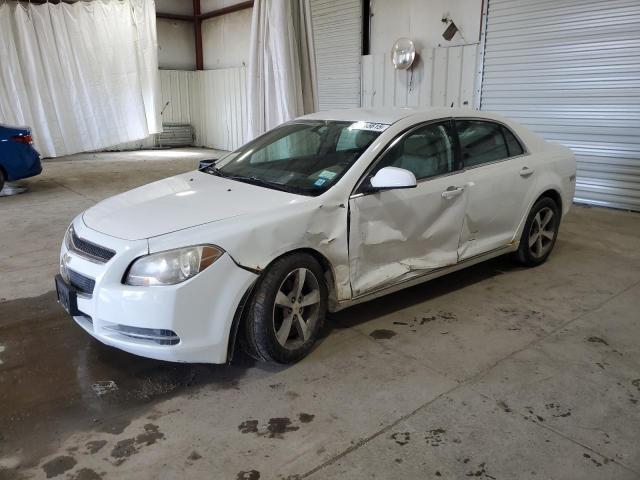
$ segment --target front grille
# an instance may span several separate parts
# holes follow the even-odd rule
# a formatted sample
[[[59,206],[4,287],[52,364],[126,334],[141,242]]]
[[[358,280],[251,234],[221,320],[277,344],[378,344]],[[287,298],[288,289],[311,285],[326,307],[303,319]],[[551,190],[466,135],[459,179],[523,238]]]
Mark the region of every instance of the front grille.
[[[69,282],[74,288],[80,292],[88,295],[92,295],[95,285],[95,280],[70,269],[67,269],[68,276]]]
[[[71,248],[81,255],[89,257],[91,259],[104,263],[110,260],[114,256],[116,252],[78,237],[74,230],[72,231],[71,240]]]

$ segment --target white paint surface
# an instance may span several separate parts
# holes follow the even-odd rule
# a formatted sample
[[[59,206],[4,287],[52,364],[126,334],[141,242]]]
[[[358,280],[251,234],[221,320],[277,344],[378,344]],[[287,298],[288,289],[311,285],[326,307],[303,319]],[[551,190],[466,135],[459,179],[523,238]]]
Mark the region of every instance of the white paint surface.
[[[492,242],[499,237],[502,249],[515,250],[533,200],[549,188],[559,191],[563,198],[564,214],[574,193],[571,178],[576,173],[572,153],[564,147],[548,143],[526,129],[499,116],[470,110],[441,108],[424,110],[342,110],[303,117],[325,119],[336,118],[391,124],[329,190],[314,198],[245,184],[199,172],[183,174],[150,184],[101,202],[76,218],[73,225],[79,237],[119,252],[106,265],[93,263],[62,246],[61,254],[70,256],[73,269],[97,280],[92,299],[78,298],[78,308],[94,319],[92,325],[77,316],[76,321],[92,335],[108,344],[139,355],[166,360],[221,363],[226,360],[229,331],[239,302],[260,271],[281,255],[300,249],[311,249],[324,256],[331,266],[330,309],[336,311],[384,288],[403,288],[403,281],[424,281],[429,275],[459,268],[459,259],[486,240],[478,255],[496,251]],[[526,161],[535,167],[535,176],[523,176],[509,169],[510,178],[486,173],[511,159],[424,180],[415,188],[350,196],[371,163],[389,143],[415,124],[456,116],[482,118],[507,123],[527,147]],[[122,276],[134,259],[146,254],[201,244],[215,244],[227,252],[210,267],[188,281],[168,287],[135,287],[122,285]],[[181,344],[169,347],[137,342],[109,332],[108,327],[114,322],[137,327],[170,329],[180,334]],[[450,185],[456,185],[462,194],[452,200]],[[502,186],[520,182],[520,187],[506,191]],[[474,236],[464,235],[466,223]],[[494,207],[498,191],[501,208]]]

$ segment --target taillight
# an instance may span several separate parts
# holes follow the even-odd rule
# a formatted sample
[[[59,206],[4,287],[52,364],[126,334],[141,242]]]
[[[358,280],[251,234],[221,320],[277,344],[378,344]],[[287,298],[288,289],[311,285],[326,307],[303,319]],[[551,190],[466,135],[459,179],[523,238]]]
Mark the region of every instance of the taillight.
[[[10,137],[10,140],[18,143],[27,144],[31,144],[33,141],[32,137],[29,133],[29,135],[18,135]]]

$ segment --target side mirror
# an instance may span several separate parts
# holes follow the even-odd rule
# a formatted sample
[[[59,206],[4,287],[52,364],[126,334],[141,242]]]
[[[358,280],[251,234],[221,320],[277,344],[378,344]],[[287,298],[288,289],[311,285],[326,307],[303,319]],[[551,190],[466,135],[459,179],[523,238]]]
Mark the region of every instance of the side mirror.
[[[377,172],[370,180],[371,188],[368,190],[373,191],[396,189],[414,188],[418,185],[414,174],[410,171],[405,169],[394,167],[384,167]]]

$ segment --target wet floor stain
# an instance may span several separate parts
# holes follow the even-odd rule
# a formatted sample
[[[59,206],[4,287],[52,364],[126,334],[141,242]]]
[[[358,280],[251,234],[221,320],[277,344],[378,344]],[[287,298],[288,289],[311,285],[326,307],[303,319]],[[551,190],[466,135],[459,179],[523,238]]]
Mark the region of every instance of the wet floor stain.
[[[76,473],[72,478],[72,480],[101,480],[102,476],[93,470],[89,468],[82,468],[76,472]]]
[[[270,418],[267,428],[269,438],[283,438],[285,433],[299,430],[300,427],[292,425],[291,419],[284,417],[280,418]]]
[[[553,403],[545,403],[545,408],[550,411],[553,417],[560,418],[567,417],[571,416],[572,412],[572,408],[564,408],[557,404]]]
[[[495,477],[487,473],[486,464],[487,463],[483,462],[479,464],[475,470],[470,471],[465,474],[468,477],[474,477],[487,478],[495,480]]]
[[[77,463],[73,457],[69,456],[58,456],[47,462],[42,465],[42,469],[44,472],[47,478],[52,478],[61,475],[65,472],[72,469]]]
[[[191,461],[196,461],[202,458],[202,455],[195,451],[192,451],[187,458]]]
[[[389,339],[393,337],[397,334],[395,331],[386,329],[378,329],[373,331],[369,334],[372,338],[377,339]]]
[[[252,419],[243,421],[238,427],[239,433],[246,434],[254,433],[258,436],[277,439],[282,439],[286,433],[296,431],[300,429],[300,426],[296,425],[287,417],[277,417],[275,418],[270,418],[267,424],[261,427],[258,420]],[[307,424],[311,422],[315,419],[315,415],[307,413],[299,413],[298,418],[301,424]]]
[[[142,447],[150,446],[156,443],[157,441],[165,438],[164,434],[159,431],[159,426],[152,424],[147,424],[143,427],[145,431],[134,438],[129,438],[118,441],[111,451],[111,457],[116,459],[115,465],[117,466],[122,464],[127,458],[138,453]]]
[[[403,446],[409,443],[411,438],[410,432],[396,432],[391,435],[391,437],[395,443],[401,446]]]
[[[583,452],[583,457],[591,462],[594,466],[598,467],[602,467],[605,464],[609,463],[609,459],[605,457],[602,457],[602,460],[598,460],[594,454],[584,453]]]
[[[409,328],[410,332],[416,333],[418,328],[425,325],[435,322],[437,322],[441,325],[456,322],[458,319],[455,313],[447,311],[439,311],[432,314],[424,314],[416,317],[408,321],[392,321],[393,325]],[[393,332],[392,336],[397,333],[392,330],[377,330],[369,334],[375,338],[374,333],[377,332]],[[449,332],[443,330],[441,333],[445,334]],[[386,338],[383,333],[381,338]]]
[[[512,410],[506,402],[502,400],[501,400],[497,402],[498,406],[505,412],[507,413],[511,413],[512,411]]]
[[[144,444],[148,446],[156,443],[156,441],[164,438],[164,434],[159,431],[159,426],[152,424],[146,424],[144,427],[145,432],[141,434],[136,437],[136,444]]]
[[[300,413],[298,417],[300,422],[303,423],[309,423],[313,421],[315,417],[316,416],[311,414],[305,413]]]
[[[426,443],[430,446],[437,447],[441,445],[446,444],[445,438],[446,430],[441,428],[438,428],[427,431],[425,438]]]
[[[530,417],[525,417],[525,418],[533,420],[534,419],[538,421],[539,422],[545,422],[545,418],[537,414],[532,407],[528,406],[524,409],[532,416]]]
[[[135,438],[129,438],[117,442],[113,448],[111,452],[111,457],[118,459],[122,459],[130,456],[137,452],[137,449],[135,445]]]
[[[242,422],[238,427],[239,431],[242,433],[257,433],[258,431],[258,420],[249,420]]]
[[[248,471],[241,471],[237,474],[236,479],[237,480],[259,480],[260,478],[260,472],[256,470],[250,470]]]
[[[146,414],[156,404],[172,396],[193,392],[205,385],[220,389],[238,388],[239,380],[255,362],[244,358],[231,365],[176,364],[137,357],[99,343],[78,326],[57,304],[55,293],[51,292],[37,297],[0,302],[0,336],[4,350],[1,354],[0,377],[0,403],[2,410],[0,417],[0,431],[4,437],[0,445],[0,454],[11,455],[26,444],[30,445],[29,451],[23,453],[21,469],[40,465],[40,459],[51,454],[56,441],[65,433],[79,430],[103,432],[115,435],[121,434],[133,419]],[[155,432],[145,432],[150,442]],[[86,446],[89,451],[95,446]]]
[[[107,440],[93,440],[95,441],[90,441],[85,444],[86,449],[89,454],[94,454],[98,452],[107,444]]]

